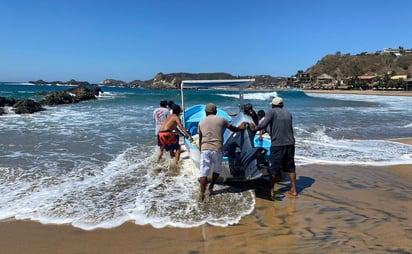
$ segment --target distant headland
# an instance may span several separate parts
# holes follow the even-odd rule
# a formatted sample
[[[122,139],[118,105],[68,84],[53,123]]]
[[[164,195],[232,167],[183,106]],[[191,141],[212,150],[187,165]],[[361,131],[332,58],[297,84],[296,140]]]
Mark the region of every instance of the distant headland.
[[[178,89],[182,80],[192,80],[215,79],[245,79],[254,78],[255,81],[251,88],[259,89],[260,88],[273,88],[286,85],[288,78],[284,77],[273,77],[269,75],[241,76],[236,76],[226,73],[200,73],[196,74],[190,73],[176,73],[164,74],[160,72],[153,78],[149,80],[134,80],[129,82],[113,79],[106,79],[95,85],[111,86],[135,88],[158,89]],[[63,81],[47,81],[41,80],[27,82],[30,83],[40,85],[90,85],[90,83],[86,81],[77,81],[73,79],[65,82]]]
[[[290,88],[309,89],[332,90],[336,89],[341,90],[404,90],[408,91],[412,90],[412,49],[406,49],[400,46],[399,48],[387,48],[374,52],[364,52],[355,55],[347,54],[343,54],[339,51],[334,54],[327,55],[305,71],[299,69],[295,74],[288,77],[275,77],[268,75],[261,75],[235,76],[228,73],[175,73],[165,74],[161,72],[157,73],[151,80],[134,80],[130,82],[126,82],[121,80],[109,79],[102,80],[99,85],[127,87],[135,87],[151,89],[178,89],[182,80],[219,79],[237,79],[254,78],[255,82],[248,88],[257,90],[262,89],[275,89]],[[86,81],[81,81],[71,80],[66,82],[58,81],[49,82],[41,80],[28,82],[35,84],[46,84],[79,85],[90,84]]]

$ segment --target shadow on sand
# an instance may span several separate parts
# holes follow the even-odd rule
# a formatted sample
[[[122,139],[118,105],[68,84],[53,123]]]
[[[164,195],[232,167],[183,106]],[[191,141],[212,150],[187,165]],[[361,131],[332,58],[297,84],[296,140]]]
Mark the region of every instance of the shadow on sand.
[[[219,184],[228,186],[230,187],[219,190],[214,191],[212,195],[217,195],[223,193],[235,193],[248,190],[254,190],[256,197],[263,199],[269,200],[273,200],[269,194],[269,176],[265,176],[260,178],[248,181],[229,181]],[[288,176],[283,180],[275,183],[275,200],[282,200],[285,196],[283,193],[287,192],[290,188],[289,177]],[[311,187],[315,181],[313,178],[305,176],[298,176],[297,181],[297,189],[300,194],[304,189]]]

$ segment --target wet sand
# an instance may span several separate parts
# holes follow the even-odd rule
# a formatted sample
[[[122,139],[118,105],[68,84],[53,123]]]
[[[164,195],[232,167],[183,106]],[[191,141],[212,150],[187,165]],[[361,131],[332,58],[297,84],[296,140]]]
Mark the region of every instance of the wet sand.
[[[297,182],[300,193],[298,199],[280,195],[279,200],[271,201],[267,199],[264,182],[255,182],[256,194],[256,208],[250,215],[244,217],[238,224],[226,227],[204,225],[200,227],[184,229],[171,227],[156,229],[149,225],[140,226],[130,222],[116,228],[86,231],[67,225],[43,225],[36,222],[11,220],[0,222],[0,244],[2,252],[10,254],[19,253],[63,254],[88,253],[211,253],[369,253],[412,253],[412,165],[404,165],[384,167],[339,166],[333,165],[310,165],[297,168],[298,178]],[[288,188],[288,182],[276,185],[281,194]],[[401,142],[409,143],[412,139],[406,139]]]
[[[382,167],[375,167],[324,165],[308,165],[297,168],[298,177],[297,184],[300,192],[298,199],[280,195],[279,200],[273,201],[267,199],[266,186],[259,186],[262,182],[256,182],[256,209],[249,215],[244,217],[238,224],[226,227],[204,225],[200,227],[184,229],[171,227],[156,229],[149,225],[141,226],[130,222],[116,228],[86,231],[67,225],[44,225],[37,222],[9,220],[0,222],[0,253],[55,254],[98,253],[102,254],[155,253],[222,253],[226,254],[237,253],[412,253],[412,165],[402,165]],[[370,94],[377,95],[412,96],[412,92],[372,91],[323,91],[330,93]],[[391,140],[412,145],[412,138]],[[277,184],[280,193],[284,192],[289,185]],[[306,92],[320,93],[324,90],[311,90]]]

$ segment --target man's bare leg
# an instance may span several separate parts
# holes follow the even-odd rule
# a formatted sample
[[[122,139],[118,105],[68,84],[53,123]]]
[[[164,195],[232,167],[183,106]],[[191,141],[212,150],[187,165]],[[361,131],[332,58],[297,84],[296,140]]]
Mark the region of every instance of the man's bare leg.
[[[212,195],[214,184],[217,182],[219,175],[218,173],[213,172],[212,179],[212,181],[210,185],[209,186],[209,195]]]
[[[270,198],[273,199],[275,195],[274,194],[274,188],[276,180],[276,179],[275,175],[272,175],[271,173],[270,178]]]
[[[178,165],[180,158],[181,151],[179,147],[178,150],[177,148],[175,153],[176,157],[176,165]]]
[[[170,157],[173,158],[175,157],[175,152],[172,148],[170,151]]]
[[[199,178],[200,186],[200,197],[201,201],[203,201],[205,197],[205,194],[207,182],[207,177],[201,177]]]
[[[156,161],[160,161],[163,155],[164,151],[164,147],[162,146],[160,146],[159,149],[158,160]]]
[[[296,180],[296,173],[290,173],[289,176],[291,184],[291,188],[288,192],[288,194],[293,195],[291,196],[296,196],[298,195],[297,191]]]

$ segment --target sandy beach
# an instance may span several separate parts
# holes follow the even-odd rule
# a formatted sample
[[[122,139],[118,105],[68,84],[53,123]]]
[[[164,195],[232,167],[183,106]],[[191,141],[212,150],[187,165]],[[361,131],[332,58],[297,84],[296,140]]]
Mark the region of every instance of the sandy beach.
[[[282,195],[275,201],[267,200],[264,182],[256,182],[253,187],[256,191],[256,208],[250,215],[244,217],[238,224],[226,227],[219,227],[208,225],[192,228],[168,228],[156,229],[149,225],[141,226],[130,222],[116,228],[86,231],[67,225],[44,225],[36,222],[9,220],[0,223],[0,244],[4,253],[40,253],[44,254],[53,253],[189,253],[344,253],[412,253],[412,165],[401,165],[385,167],[340,166],[324,165],[306,165],[298,168],[298,178],[297,182],[300,194],[298,199]],[[288,182],[275,185],[281,194],[288,188]],[[411,145],[412,139],[397,140]]]
[[[310,90],[306,89],[308,90],[302,90],[306,93],[320,93],[341,94],[350,94],[367,95],[371,95],[390,96],[412,96],[412,91],[408,91],[390,90],[386,91],[378,90]]]
[[[116,228],[87,231],[68,225],[45,225],[37,222],[9,219],[0,222],[0,237],[1,253],[13,254],[17,253],[40,254],[68,254],[85,253],[89,254],[138,253],[319,253],[412,253],[412,165],[401,165],[377,167],[350,165],[343,166],[333,165],[305,165],[297,168],[299,197],[295,198],[283,194],[288,188],[288,181],[275,185],[279,192],[279,198],[275,202],[267,198],[267,182],[257,181],[249,184],[250,188],[255,190],[256,202],[254,211],[245,217],[237,224],[225,227],[207,225],[191,228],[175,228],[169,227],[158,229],[148,225],[141,226],[130,222]],[[342,93],[375,95],[412,96],[412,92],[378,91],[346,91],[304,90],[308,93]],[[390,140],[412,145],[412,138]]]

